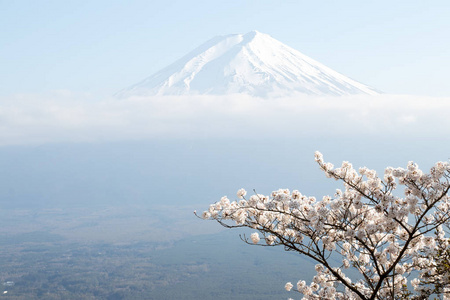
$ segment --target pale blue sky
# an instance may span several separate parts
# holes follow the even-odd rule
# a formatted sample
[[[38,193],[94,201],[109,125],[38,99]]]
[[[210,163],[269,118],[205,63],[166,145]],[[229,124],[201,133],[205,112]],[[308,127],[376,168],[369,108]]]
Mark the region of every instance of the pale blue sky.
[[[439,96],[450,96],[449,72],[450,68],[450,1],[242,1],[175,1],[146,1],[140,0],[118,1],[109,0],[85,1],[18,1],[0,0],[0,97],[21,93],[34,93],[38,94],[60,89],[106,96],[143,79],[182,56],[207,40],[217,35],[247,32],[254,29],[266,33],[343,74],[388,93]]]

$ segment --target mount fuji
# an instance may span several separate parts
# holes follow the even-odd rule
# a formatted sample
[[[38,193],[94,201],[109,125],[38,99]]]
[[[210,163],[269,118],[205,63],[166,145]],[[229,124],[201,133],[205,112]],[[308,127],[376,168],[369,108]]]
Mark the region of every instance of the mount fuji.
[[[254,30],[246,34],[235,34],[215,37],[172,64],[140,82],[117,93],[118,97],[165,95],[223,95],[240,93],[264,98],[299,94],[316,95],[323,96],[328,95],[339,96],[344,95],[365,94],[374,95],[378,93],[375,89],[351,79],[329,68],[266,34]]]

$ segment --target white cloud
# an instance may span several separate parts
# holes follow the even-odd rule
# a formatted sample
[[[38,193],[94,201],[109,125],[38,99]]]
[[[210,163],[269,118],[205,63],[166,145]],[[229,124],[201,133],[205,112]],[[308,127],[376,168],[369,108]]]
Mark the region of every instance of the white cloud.
[[[337,97],[306,97],[282,98],[267,100],[240,95],[222,96],[201,96],[157,97],[95,100],[87,95],[75,95],[66,91],[58,91],[46,96],[18,95],[0,100],[0,145],[45,143],[52,142],[78,142],[132,140],[159,138],[206,138],[221,137],[262,138],[320,136],[360,136],[366,134],[374,136],[392,135],[425,136],[450,135],[450,119],[448,115],[450,108],[450,98],[440,98],[392,95]]]

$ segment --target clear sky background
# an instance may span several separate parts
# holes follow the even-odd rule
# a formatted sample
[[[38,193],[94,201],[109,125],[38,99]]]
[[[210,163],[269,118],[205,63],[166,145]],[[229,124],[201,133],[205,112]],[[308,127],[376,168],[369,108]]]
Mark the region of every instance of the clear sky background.
[[[26,0],[18,1],[0,0],[0,97],[24,93],[39,94],[54,90],[62,90],[108,96],[151,75],[214,36],[233,33],[245,33],[252,30],[258,30],[271,36],[347,76],[387,93],[435,96],[450,96],[449,72],[450,68],[450,1],[270,1],[266,0],[250,1],[214,1],[208,0],[182,1],[132,0],[126,1],[100,0],[92,1]]]

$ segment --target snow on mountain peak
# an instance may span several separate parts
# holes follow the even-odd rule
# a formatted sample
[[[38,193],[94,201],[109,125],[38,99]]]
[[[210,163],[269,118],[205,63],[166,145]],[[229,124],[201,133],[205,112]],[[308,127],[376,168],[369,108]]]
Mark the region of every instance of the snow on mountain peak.
[[[208,41],[177,61],[142,81],[118,93],[118,97],[160,95],[194,95],[205,94],[220,95],[240,93],[266,98],[296,94],[319,95],[332,95],[336,96],[358,94],[379,94],[374,89],[351,79],[329,68],[286,45],[268,35],[255,30],[245,34],[234,34],[216,37]]]

